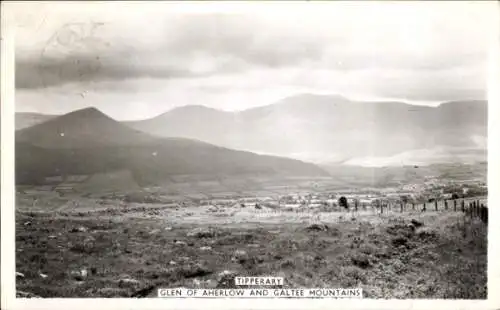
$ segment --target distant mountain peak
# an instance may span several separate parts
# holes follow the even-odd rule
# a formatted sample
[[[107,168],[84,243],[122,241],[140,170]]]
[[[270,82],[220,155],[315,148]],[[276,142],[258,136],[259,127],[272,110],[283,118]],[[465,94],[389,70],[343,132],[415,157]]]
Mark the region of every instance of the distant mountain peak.
[[[89,107],[81,109],[65,114],[66,117],[75,115],[79,117],[105,117],[111,119],[110,117],[95,107]]]
[[[37,146],[46,147],[66,148],[104,146],[113,145],[129,145],[140,144],[151,140],[156,139],[148,134],[138,131],[118,122],[94,107],[88,107],[59,116],[33,126],[16,131],[16,139],[19,141],[27,141]]]
[[[191,117],[206,117],[209,115],[223,115],[231,113],[225,111],[201,105],[187,105],[176,107],[166,112],[151,118],[158,121],[162,121],[166,119]]]

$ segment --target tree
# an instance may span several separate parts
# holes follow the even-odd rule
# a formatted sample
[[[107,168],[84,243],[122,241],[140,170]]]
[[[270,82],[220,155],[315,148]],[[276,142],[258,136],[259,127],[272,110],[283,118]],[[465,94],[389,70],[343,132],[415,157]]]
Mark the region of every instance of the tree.
[[[401,195],[400,198],[401,202],[406,205],[409,201],[409,196],[405,195]]]
[[[349,208],[348,202],[346,197],[345,196],[341,196],[338,200],[338,204],[339,206],[344,208],[347,209]]]

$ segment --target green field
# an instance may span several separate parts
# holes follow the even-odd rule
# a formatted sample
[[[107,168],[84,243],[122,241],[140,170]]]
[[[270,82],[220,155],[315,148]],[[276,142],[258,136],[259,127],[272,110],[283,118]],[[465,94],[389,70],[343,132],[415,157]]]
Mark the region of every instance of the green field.
[[[20,211],[16,212],[16,271],[22,273],[17,279],[18,296],[61,297],[155,297],[157,287],[196,287],[200,288],[233,287],[233,276],[284,276],[286,287],[362,287],[366,298],[455,298],[486,299],[487,261],[487,226],[475,219],[471,219],[458,212],[392,212],[382,215],[374,213],[307,212],[303,213],[242,208],[219,208],[215,211],[196,206],[184,208],[139,205],[135,208],[119,209],[102,207],[100,212],[54,211],[40,212]],[[413,218],[423,225],[419,227],[409,223]]]

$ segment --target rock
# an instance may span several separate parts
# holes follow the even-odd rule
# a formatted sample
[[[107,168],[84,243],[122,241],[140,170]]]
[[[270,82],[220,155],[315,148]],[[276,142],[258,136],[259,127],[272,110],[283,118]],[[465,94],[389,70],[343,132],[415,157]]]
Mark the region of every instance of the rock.
[[[249,257],[247,252],[243,250],[236,250],[233,255],[231,260],[237,262],[242,263],[248,260]]]
[[[71,271],[70,276],[71,274],[72,278],[76,280],[77,281],[85,281],[83,280],[87,277],[88,273],[86,269],[80,269],[82,270],[77,270]]]
[[[248,244],[247,247],[254,248],[258,248],[261,246],[258,244]]]
[[[220,281],[222,278],[233,275],[234,276],[238,275],[236,271],[225,270],[223,271],[218,273],[217,276],[217,281]]]
[[[164,230],[167,231],[171,231],[173,228],[169,226],[167,226],[167,228],[166,226]]]
[[[180,272],[185,278],[189,278],[200,277],[213,273],[211,269],[206,266],[199,263],[195,263],[197,264],[191,264],[182,266],[180,270]]]
[[[169,265],[176,265],[178,264],[174,261],[172,259],[169,263]]]
[[[436,240],[439,238],[439,234],[435,231],[432,229],[425,227],[418,231],[417,235],[420,240],[425,241],[431,241]]]
[[[118,281],[118,286],[122,288],[124,287],[131,286],[135,286],[140,285],[141,282],[135,279],[129,278],[123,278]]]
[[[224,270],[224,271],[219,273],[217,276],[217,281],[216,288],[236,288],[235,282],[234,279],[238,274],[238,273],[234,271]]]
[[[208,251],[212,250],[212,247],[208,246],[203,246],[199,248],[199,250],[204,251]]]
[[[183,262],[188,261],[191,260],[189,259],[191,258],[186,256],[182,256],[178,258],[180,261],[185,261]]]
[[[365,269],[371,266],[371,263],[369,259],[369,256],[359,253],[359,254],[352,257],[351,258],[352,263],[356,266],[361,267],[359,268]]]
[[[16,290],[16,297],[19,298],[40,298],[42,297],[29,292],[19,291],[21,290]]]
[[[157,233],[160,232],[160,229],[155,229],[151,231],[150,232],[151,236],[152,235]]]
[[[26,276],[22,273],[18,272],[14,273],[16,274],[16,279],[18,277],[23,278]]]
[[[386,228],[387,233],[393,236],[402,236],[407,238],[411,238],[414,233],[414,229],[408,225],[402,224],[396,224]]]
[[[210,238],[215,236],[215,232],[214,231],[210,229],[201,228],[197,228],[187,233],[187,237],[204,238]]]
[[[54,235],[50,235],[49,234],[48,239],[55,239],[58,237]]]
[[[95,244],[95,238],[91,236],[87,236],[83,241],[83,245],[86,249],[91,250],[94,248]]]
[[[88,230],[88,229],[82,226],[81,226],[77,228],[73,228],[69,231],[72,232],[87,232]]]
[[[38,275],[42,278],[47,278],[48,276],[48,275],[41,273]]]
[[[193,279],[193,284],[195,287],[208,289],[212,289],[217,287],[217,281],[210,279],[205,280],[195,279],[194,281]]]
[[[193,281],[193,285],[197,287],[200,287],[201,285],[201,281],[198,279],[194,279]]]
[[[412,219],[411,222],[411,224],[417,228],[420,227],[424,225],[423,223],[418,221],[414,219]]]
[[[324,224],[312,224],[308,226],[307,225],[306,230],[311,231],[326,231],[328,230],[328,226]]]
[[[82,276],[83,277],[87,277],[88,275],[88,271],[86,269],[82,269],[81,268],[80,273]]]
[[[204,288],[206,288],[211,289],[216,288],[218,283],[214,280],[210,279],[208,279],[205,281]]]
[[[174,244],[179,245],[187,245],[187,243],[183,241],[178,240],[174,242],[176,243]]]
[[[392,241],[393,246],[397,247],[400,246],[406,246],[409,240],[405,237],[399,236],[400,237],[393,238]]]

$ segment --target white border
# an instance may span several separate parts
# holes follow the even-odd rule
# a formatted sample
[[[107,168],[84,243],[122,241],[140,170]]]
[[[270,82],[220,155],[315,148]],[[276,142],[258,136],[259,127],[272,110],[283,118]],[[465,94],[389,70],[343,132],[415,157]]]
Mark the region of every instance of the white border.
[[[489,88],[488,98],[489,102],[488,151],[488,174],[490,217],[488,251],[488,284],[489,292],[487,301],[437,300],[338,300],[320,299],[316,300],[280,299],[275,300],[263,299],[242,300],[238,299],[207,299],[203,300],[187,299],[126,299],[122,298],[102,299],[15,299],[15,288],[13,284],[15,278],[14,201],[14,106],[14,31],[16,24],[13,15],[19,2],[2,3],[1,80],[1,230],[1,309],[8,309],[167,309],[171,308],[182,309],[300,309],[304,308],[381,309],[491,309],[500,308],[500,298],[492,292],[500,291],[500,263],[498,259],[500,252],[500,243],[497,239],[500,235],[500,225],[494,223],[500,216],[498,193],[500,170],[498,159],[500,159],[499,141],[500,107],[500,94],[498,88],[500,81],[499,47],[500,39],[498,32],[493,34],[488,84]],[[294,2],[281,3],[273,2],[190,2],[186,3],[176,2],[165,3],[170,11],[193,12],[238,12],[252,10],[273,14],[293,10],[319,13],[330,4],[323,2],[316,3]],[[74,2],[50,7],[51,3],[36,2],[24,3],[23,10],[28,9],[36,14],[37,10],[44,9],[63,11],[78,6],[79,11],[90,12],[105,7],[114,13],[118,7],[120,14],[126,14],[127,10],[147,9],[144,2],[131,1],[127,2]],[[345,5],[370,5],[366,2],[346,2]],[[319,10],[315,10],[320,6],[324,6]],[[496,30],[500,29],[500,22]]]

